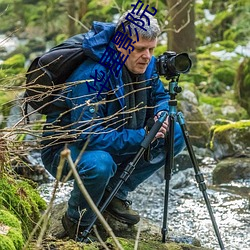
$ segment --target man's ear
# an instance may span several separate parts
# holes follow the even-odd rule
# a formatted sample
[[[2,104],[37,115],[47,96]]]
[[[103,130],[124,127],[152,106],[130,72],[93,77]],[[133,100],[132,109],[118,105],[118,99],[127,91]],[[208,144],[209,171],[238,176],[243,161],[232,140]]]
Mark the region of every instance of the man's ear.
[[[122,52],[121,49],[122,48],[120,48],[115,44],[115,45],[117,51]]]

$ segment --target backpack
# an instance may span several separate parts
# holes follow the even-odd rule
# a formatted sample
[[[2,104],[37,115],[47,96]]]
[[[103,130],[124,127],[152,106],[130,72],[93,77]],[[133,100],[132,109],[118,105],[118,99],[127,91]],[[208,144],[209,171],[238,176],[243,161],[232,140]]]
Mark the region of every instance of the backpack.
[[[27,115],[29,105],[35,110],[41,114],[48,114],[49,110],[51,111],[51,106],[55,97],[59,97],[58,93],[63,86],[66,80],[71,74],[86,58],[82,44],[85,36],[84,34],[80,34],[72,37],[65,41],[61,44],[51,49],[47,52],[41,56],[36,58],[31,64],[28,69],[26,73],[26,86],[24,95],[25,105],[25,114]]]

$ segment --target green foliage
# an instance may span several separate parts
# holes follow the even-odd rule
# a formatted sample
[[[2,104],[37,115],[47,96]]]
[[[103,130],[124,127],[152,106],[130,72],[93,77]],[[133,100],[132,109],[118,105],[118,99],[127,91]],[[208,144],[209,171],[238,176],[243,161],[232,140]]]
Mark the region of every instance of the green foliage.
[[[162,54],[167,51],[166,45],[160,45],[156,47],[154,51],[154,54],[156,57]]]
[[[201,4],[196,4],[196,13],[198,22],[196,26],[197,38],[199,43],[207,43],[208,36],[210,39],[209,43],[212,42],[226,40],[232,40],[237,44],[245,45],[248,41],[249,43],[250,31],[249,27],[246,24],[250,22],[250,17],[249,13],[250,9],[250,2],[245,0],[241,0],[237,1],[233,0],[225,1],[217,0],[213,1],[209,0],[203,0]],[[205,9],[214,15],[214,19],[205,20],[204,10]]]

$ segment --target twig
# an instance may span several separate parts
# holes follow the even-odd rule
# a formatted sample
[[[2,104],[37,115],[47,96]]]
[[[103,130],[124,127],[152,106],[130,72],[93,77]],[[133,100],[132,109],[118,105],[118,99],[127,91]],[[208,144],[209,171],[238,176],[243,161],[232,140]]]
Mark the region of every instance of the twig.
[[[118,248],[120,250],[124,250],[122,246],[120,244],[118,240],[114,234],[111,228],[106,221],[96,206],[85,187],[76,169],[73,161],[71,157],[71,154],[69,149],[64,149],[61,153],[61,157],[67,159],[70,167],[73,173],[74,178],[77,183],[80,190],[84,196],[90,207],[95,213],[107,232],[113,239],[115,244]]]
[[[93,228],[95,234],[101,244],[104,248],[104,249],[109,250],[108,246],[107,246],[100,236],[96,227],[96,225],[94,225]]]
[[[142,225],[141,219],[139,222],[138,229],[135,241],[134,250],[137,250],[138,249],[139,241],[140,234],[141,230],[141,223]]]
[[[88,31],[89,31],[89,28],[86,26],[81,22],[72,16],[68,14],[68,17],[73,20],[77,23],[81,25],[79,26],[81,26]]]

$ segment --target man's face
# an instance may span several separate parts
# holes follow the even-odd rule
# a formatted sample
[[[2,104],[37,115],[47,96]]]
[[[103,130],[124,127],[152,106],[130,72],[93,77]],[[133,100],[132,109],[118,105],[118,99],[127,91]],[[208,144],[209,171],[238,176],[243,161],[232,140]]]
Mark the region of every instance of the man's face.
[[[157,44],[157,39],[150,40],[140,37],[138,42],[132,45],[134,46],[134,51],[129,54],[129,49],[125,50],[123,47],[119,48],[117,45],[116,47],[118,51],[125,55],[124,58],[128,55],[129,55],[125,63],[125,64],[129,71],[135,74],[143,74],[146,70],[149,63],[153,54],[155,48]]]

